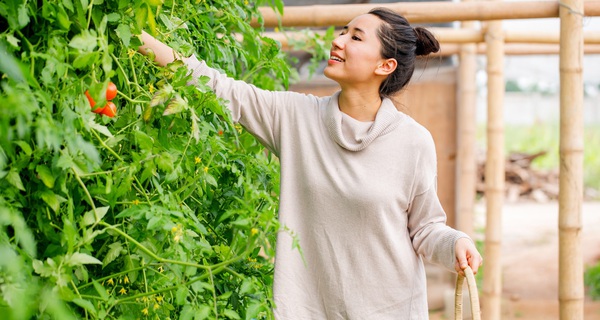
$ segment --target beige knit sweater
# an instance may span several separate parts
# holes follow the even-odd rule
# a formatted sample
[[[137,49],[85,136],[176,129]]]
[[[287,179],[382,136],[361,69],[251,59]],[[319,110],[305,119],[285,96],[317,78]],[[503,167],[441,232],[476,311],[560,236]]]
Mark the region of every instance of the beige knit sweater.
[[[454,246],[456,239],[468,236],[445,225],[446,217],[436,194],[436,159],[434,143],[428,131],[408,116],[398,111],[390,100],[384,100],[374,122],[360,122],[342,113],[338,107],[338,94],[323,98],[290,92],[271,92],[231,79],[192,57],[185,61],[195,77],[204,75],[210,78],[209,84],[218,96],[228,100],[233,119],[241,124],[281,159],[281,177],[279,218],[282,227],[277,239],[274,282],[275,315],[277,319],[428,319],[426,281],[422,257],[454,271]],[[297,237],[302,253],[293,247],[293,237]]]

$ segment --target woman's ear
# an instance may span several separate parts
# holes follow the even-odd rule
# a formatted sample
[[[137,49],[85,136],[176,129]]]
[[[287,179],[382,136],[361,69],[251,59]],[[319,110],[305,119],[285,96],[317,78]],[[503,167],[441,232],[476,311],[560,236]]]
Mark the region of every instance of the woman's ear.
[[[396,59],[392,58],[391,58],[384,60],[378,65],[376,71],[375,69],[375,73],[378,75],[382,75],[386,76],[394,72],[397,67],[397,63]]]

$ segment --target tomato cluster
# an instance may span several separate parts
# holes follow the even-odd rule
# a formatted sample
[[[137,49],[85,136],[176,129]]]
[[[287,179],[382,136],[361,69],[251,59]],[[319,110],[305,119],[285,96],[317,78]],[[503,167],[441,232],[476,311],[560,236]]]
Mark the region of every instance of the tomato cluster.
[[[100,107],[95,108],[96,103],[89,93],[89,90],[86,91],[85,94],[89,102],[92,109],[92,112],[105,115],[111,118],[115,116],[117,112],[116,105],[111,101],[116,97],[117,93],[117,87],[113,82],[109,82],[106,91],[105,95],[107,101],[105,105]]]

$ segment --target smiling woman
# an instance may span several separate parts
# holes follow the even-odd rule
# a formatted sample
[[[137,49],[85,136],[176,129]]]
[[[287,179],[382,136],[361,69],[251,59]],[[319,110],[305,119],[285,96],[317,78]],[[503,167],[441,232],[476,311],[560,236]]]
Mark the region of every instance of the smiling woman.
[[[275,318],[282,319],[423,319],[428,316],[423,258],[460,273],[468,264],[476,273],[483,260],[468,235],[446,226],[446,217],[436,193],[436,158],[433,140],[427,130],[405,114],[398,111],[388,96],[403,88],[413,73],[416,56],[439,50],[437,42],[427,30],[410,26],[404,18],[387,9],[376,9],[353,19],[333,42],[325,74],[340,84],[341,90],[332,96],[322,98],[290,92],[266,91],[225,76],[194,56],[183,59],[196,84],[208,78],[206,84],[220,97],[227,100],[233,121],[241,124],[280,159],[281,179],[279,213],[280,231],[277,238],[274,283]],[[143,32],[141,53],[154,52],[159,63],[168,63],[177,58],[172,49]]]

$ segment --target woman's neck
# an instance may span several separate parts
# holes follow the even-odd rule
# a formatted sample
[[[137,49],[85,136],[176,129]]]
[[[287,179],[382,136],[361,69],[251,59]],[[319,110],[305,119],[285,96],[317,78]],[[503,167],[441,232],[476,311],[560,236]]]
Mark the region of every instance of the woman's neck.
[[[379,92],[369,92],[354,90],[342,90],[338,98],[338,103],[340,111],[359,121],[374,121],[382,102]]]

